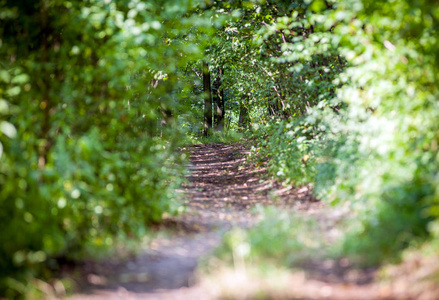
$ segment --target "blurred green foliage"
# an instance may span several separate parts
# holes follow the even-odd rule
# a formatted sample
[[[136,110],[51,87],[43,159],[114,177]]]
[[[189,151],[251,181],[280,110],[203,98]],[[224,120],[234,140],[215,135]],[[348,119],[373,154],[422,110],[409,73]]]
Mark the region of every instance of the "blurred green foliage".
[[[79,259],[91,255],[98,255],[102,249],[114,246],[117,240],[144,236],[149,223],[160,221],[164,213],[175,213],[180,208],[174,189],[181,181],[182,162],[185,155],[176,150],[183,140],[176,116],[182,104],[178,100],[186,84],[176,76],[188,62],[200,59],[216,18],[207,12],[202,16],[193,13],[203,8],[190,1],[101,1],[97,0],[77,1],[52,0],[30,1],[0,1],[0,228],[0,293],[9,297],[26,292],[26,281],[34,276],[45,276],[47,270],[57,268],[56,259]]]
[[[56,258],[78,259],[112,246],[117,239],[143,236],[149,223],[159,221],[164,213],[176,212],[179,207],[174,190],[181,180],[183,154],[177,151],[187,134],[194,138],[201,134],[203,107],[201,60],[208,62],[214,83],[225,93],[226,129],[247,132],[258,142],[253,152],[266,161],[273,175],[296,185],[311,184],[317,196],[335,205],[348,204],[358,217],[354,231],[346,237],[345,250],[370,263],[396,257],[399,250],[428,236],[438,238],[439,193],[438,156],[439,125],[438,88],[438,1],[392,1],[348,0],[260,1],[102,0],[73,1],[57,0],[0,0],[0,218],[0,286],[8,297],[23,293],[21,285],[10,282],[23,282],[35,275],[44,276],[47,269],[56,269]],[[284,218],[266,232],[285,239],[291,233],[282,226]],[[225,132],[213,136],[218,140],[236,139],[239,135]],[[278,246],[273,239],[271,251],[260,242],[262,254],[276,251]]]
[[[301,263],[305,260],[315,258],[327,244],[315,221],[311,218],[307,218],[291,211],[283,210],[283,211],[273,207],[269,207],[258,211],[263,217],[261,222],[251,229],[246,231],[242,229],[236,228],[225,234],[222,245],[216,251],[216,255],[220,257],[228,263],[232,263],[236,266],[245,262],[254,265],[258,265],[263,268],[270,264],[277,266],[291,266],[297,263]]]
[[[438,140],[439,136],[438,117],[438,66],[437,37],[439,10],[428,1],[388,1],[377,3],[372,1],[348,0],[344,1],[315,1],[309,2],[293,1],[288,7],[288,13],[276,19],[270,15],[270,26],[261,26],[256,39],[278,50],[271,60],[279,70],[293,62],[287,74],[278,78],[290,86],[295,86],[295,92],[286,96],[282,112],[273,117],[267,116],[255,135],[259,140],[254,152],[267,161],[272,174],[295,184],[312,184],[316,196],[335,205],[348,204],[358,216],[355,228],[345,239],[345,250],[363,263],[370,264],[398,257],[399,250],[428,236],[436,239],[438,234],[429,231],[438,214]],[[285,36],[276,43],[272,37],[284,32]],[[297,100],[305,109],[299,110],[294,105]],[[291,27],[294,36],[288,38],[286,34]],[[288,112],[288,107],[295,107],[294,112]]]

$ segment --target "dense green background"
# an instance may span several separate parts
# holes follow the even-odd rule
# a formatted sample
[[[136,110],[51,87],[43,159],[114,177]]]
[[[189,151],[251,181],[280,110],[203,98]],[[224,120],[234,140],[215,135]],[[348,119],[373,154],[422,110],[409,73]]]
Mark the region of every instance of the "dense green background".
[[[56,269],[57,259],[81,259],[112,247],[117,240],[143,236],[151,222],[159,222],[164,213],[176,213],[180,206],[173,191],[181,181],[185,155],[177,150],[187,136],[197,140],[203,129],[203,108],[202,61],[209,63],[213,86],[223,92],[226,103],[225,131],[243,131],[256,139],[255,154],[268,162],[271,174],[295,185],[311,184],[317,197],[336,205],[347,205],[359,215],[354,230],[346,238],[346,251],[369,264],[397,257],[400,250],[416,241],[437,237],[439,208],[438,171],[439,109],[438,94],[439,54],[439,1],[370,1],[364,0],[322,1],[181,1],[101,0],[73,1],[51,0],[27,1],[0,1],[0,239],[0,287],[9,296],[25,292],[25,283],[34,276],[46,276],[48,270]]]

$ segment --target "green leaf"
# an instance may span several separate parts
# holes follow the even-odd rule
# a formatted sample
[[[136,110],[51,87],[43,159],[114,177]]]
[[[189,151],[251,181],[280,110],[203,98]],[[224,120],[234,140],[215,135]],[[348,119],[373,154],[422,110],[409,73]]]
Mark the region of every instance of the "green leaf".
[[[11,97],[19,95],[21,91],[21,88],[18,86],[16,86],[11,88],[6,91],[7,95]]]
[[[2,99],[0,99],[0,114],[7,114],[9,111],[9,106],[6,100]]]
[[[311,3],[310,8],[312,11],[317,13],[323,11],[326,7],[325,1],[323,0],[315,0]]]
[[[29,78],[30,79],[28,75],[26,74],[21,74],[19,75],[18,75],[14,77],[13,78],[11,82],[11,83],[16,84],[23,84],[29,82]]]
[[[0,73],[0,80],[6,83],[9,83],[10,81],[11,76],[10,75],[6,70],[1,70]]]
[[[14,126],[10,123],[6,121],[2,121],[0,124],[0,132],[1,132],[10,138],[15,138],[17,132]]]

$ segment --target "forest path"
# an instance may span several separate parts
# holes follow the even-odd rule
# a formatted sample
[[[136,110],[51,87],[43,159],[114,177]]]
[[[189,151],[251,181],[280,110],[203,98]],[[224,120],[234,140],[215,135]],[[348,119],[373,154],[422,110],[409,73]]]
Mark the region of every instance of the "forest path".
[[[200,284],[194,274],[199,261],[219,245],[222,235],[233,227],[250,227],[258,221],[258,214],[251,212],[256,204],[291,208],[317,220],[322,231],[327,232],[327,238],[331,239],[339,219],[343,217],[341,213],[330,209],[311,198],[309,188],[286,188],[272,180],[265,178],[266,170],[262,167],[256,167],[245,163],[248,147],[242,144],[205,144],[188,147],[191,154],[190,165],[189,184],[181,187],[187,202],[187,212],[175,218],[169,218],[165,223],[174,230],[164,236],[158,236],[142,249],[136,257],[122,262],[116,260],[103,263],[87,264],[81,272],[82,276],[80,283],[81,293],[73,295],[70,299],[196,299],[204,300],[217,299],[215,292],[204,284]],[[304,266],[307,276],[292,277],[295,284],[291,284],[291,291],[287,293],[287,299],[379,299],[376,289],[367,284],[373,276],[373,272],[358,272],[350,279],[350,267],[333,261],[317,261]],[[238,294],[235,299],[242,299]]]
[[[243,144],[203,144],[191,146],[187,149],[191,154],[188,179],[190,183],[181,187],[181,191],[186,199],[187,213],[165,220],[166,227],[170,228],[171,232],[156,238],[139,251],[139,255],[132,259],[122,262],[116,260],[103,263],[86,263],[80,272],[82,278],[79,282],[81,293],[73,295],[70,299],[209,299],[208,294],[195,284],[194,271],[200,259],[211,251],[220,243],[223,233],[234,227],[251,227],[259,217],[250,211],[256,204],[267,205],[273,204],[273,200],[290,199],[291,188],[283,188],[271,180],[261,178],[266,169],[253,167],[245,164],[247,149]],[[300,209],[309,197],[309,190],[303,189],[296,194],[304,201],[296,201],[295,205]]]

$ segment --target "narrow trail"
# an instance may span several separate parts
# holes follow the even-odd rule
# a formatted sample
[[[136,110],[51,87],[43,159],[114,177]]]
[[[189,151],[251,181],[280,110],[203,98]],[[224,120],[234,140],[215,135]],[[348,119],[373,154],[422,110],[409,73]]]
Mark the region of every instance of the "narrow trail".
[[[296,194],[294,204],[299,209],[309,209],[310,195],[306,188],[296,192],[289,188],[284,188],[270,180],[261,178],[266,169],[245,165],[245,155],[249,151],[242,145],[207,144],[191,146],[189,184],[182,187],[187,206],[187,213],[167,221],[174,227],[180,229],[179,233],[166,237],[157,238],[139,252],[140,254],[134,259],[120,263],[116,261],[89,265],[82,271],[85,275],[80,283],[82,293],[73,295],[70,299],[206,299],[207,295],[195,283],[194,272],[199,260],[219,244],[222,234],[234,226],[249,227],[257,221],[258,217],[250,211],[256,204],[269,205],[274,203],[288,205],[292,193]],[[318,206],[316,201],[313,205]]]
[[[302,212],[317,219],[321,227],[330,237],[332,233],[336,234],[335,225],[342,216],[342,213],[332,211],[313,199],[308,188],[286,188],[272,180],[265,178],[265,168],[252,166],[245,163],[245,155],[249,151],[244,145],[204,144],[190,147],[191,156],[188,175],[189,183],[181,188],[187,203],[187,212],[175,218],[169,218],[167,224],[177,230],[167,235],[156,238],[139,251],[139,255],[127,261],[121,262],[116,260],[103,263],[86,265],[81,272],[83,276],[79,283],[82,292],[74,295],[68,299],[196,299],[204,300],[217,299],[217,295],[206,289],[205,285],[200,284],[194,273],[200,259],[208,254],[220,243],[222,235],[233,227],[250,227],[258,221],[258,216],[252,210],[256,204],[292,208],[298,212]],[[291,293],[287,293],[289,299],[387,299],[376,287],[369,284],[373,277],[373,272],[357,272],[354,279],[349,279],[349,266],[344,266],[337,262],[317,262],[303,266],[307,271],[307,276],[292,277]]]

